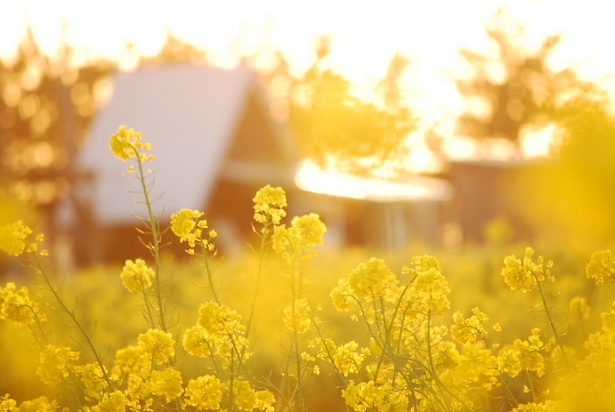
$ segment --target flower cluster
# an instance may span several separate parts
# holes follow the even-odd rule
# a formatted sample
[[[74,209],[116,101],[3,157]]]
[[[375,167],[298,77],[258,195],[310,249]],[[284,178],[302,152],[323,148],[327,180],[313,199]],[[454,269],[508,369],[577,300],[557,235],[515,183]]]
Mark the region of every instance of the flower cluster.
[[[45,317],[39,313],[38,304],[30,299],[27,286],[22,286],[18,291],[14,282],[8,282],[5,287],[0,287],[0,319],[7,319],[19,325],[27,325],[35,322],[37,315],[40,320],[45,320]]]
[[[524,370],[536,372],[538,376],[542,376],[545,372],[545,358],[542,353],[550,348],[541,340],[539,328],[533,328],[528,340],[524,340],[516,339],[513,343],[512,347],[508,347],[503,349],[498,356],[498,366],[500,371],[514,377]]]
[[[183,347],[191,355],[203,358],[213,355],[214,352],[228,362],[239,354],[246,360],[251,353],[247,350],[248,342],[245,336],[246,327],[241,323],[242,317],[234,310],[228,307],[219,305],[212,302],[207,302],[202,304],[199,310],[199,318],[196,325],[186,330],[183,337]]]
[[[552,266],[551,260],[545,264],[542,256],[538,257],[537,262],[534,262],[532,258],[534,251],[531,247],[526,247],[523,261],[514,257],[514,255],[508,256],[504,259],[504,267],[501,273],[504,278],[506,284],[513,290],[519,290],[524,293],[533,290],[536,286],[538,282],[543,282],[546,280],[553,282],[554,278],[550,270]]]
[[[596,252],[591,256],[590,261],[586,266],[586,271],[587,277],[595,279],[597,285],[601,285],[604,281],[605,278],[615,279],[615,258],[610,250],[605,250]]]
[[[352,382],[342,391],[342,395],[349,407],[358,412],[373,411],[383,411],[400,412],[407,411],[409,402],[407,392],[404,382],[397,382],[393,384],[389,381],[379,384],[370,379],[371,381],[358,383]]]
[[[424,312],[432,310],[436,313],[442,313],[442,311],[450,307],[450,303],[448,299],[450,292],[446,278],[442,275],[438,261],[434,258],[425,254],[424,256],[416,256],[412,258],[412,267],[406,267],[402,268],[402,273],[413,279],[409,289],[408,297],[412,297],[415,301],[413,304],[417,311]]]
[[[37,370],[37,374],[45,384],[53,386],[57,385],[63,382],[63,380],[69,376],[69,368],[67,365],[69,361],[78,359],[81,353],[72,351],[70,347],[57,347],[53,345],[47,345],[47,347],[40,352],[40,365]]]
[[[330,295],[336,308],[340,311],[350,311],[358,300],[363,299],[368,302],[374,301],[383,297],[387,300],[394,300],[398,291],[396,285],[399,282],[383,260],[371,257],[366,263],[361,263],[352,271],[343,278],[338,281],[338,285],[331,291]]]
[[[452,336],[455,341],[463,345],[476,342],[478,336],[485,339],[488,335],[484,328],[484,324],[489,320],[486,314],[480,311],[478,307],[472,309],[473,316],[468,318],[464,318],[463,314],[459,311],[453,314],[453,318],[454,324],[451,326],[450,331]]]
[[[110,150],[113,152],[116,157],[125,161],[126,160],[139,156],[139,161],[143,162],[154,158],[154,155],[147,155],[139,150],[151,150],[151,143],[142,143],[142,134],[133,129],[129,129],[124,125],[119,127],[118,131],[111,136],[109,143]]]
[[[274,251],[284,257],[288,263],[297,262],[305,263],[312,259],[317,253],[314,249],[315,245],[323,245],[323,236],[326,231],[326,227],[317,214],[312,213],[308,215],[294,217],[291,222],[291,227],[287,228],[286,225],[282,225],[276,226],[272,238]]]
[[[175,235],[179,237],[181,243],[187,242],[190,248],[186,251],[190,254],[194,254],[194,248],[198,244],[210,251],[215,249],[214,243],[211,240],[217,236],[215,229],[208,232],[209,239],[203,238],[203,233],[208,227],[208,223],[206,219],[197,220],[205,214],[197,210],[191,210],[185,208],[171,215],[171,229]]]
[[[20,220],[19,220],[11,224],[0,227],[0,250],[2,250],[10,255],[17,256],[21,255],[25,251],[29,253],[36,251],[38,247],[37,243],[28,241],[27,239],[32,232],[32,229],[26,225]],[[37,241],[42,241],[44,237],[41,233],[36,238]],[[45,252],[41,254],[47,254]]]
[[[312,322],[310,315],[311,309],[306,298],[302,298],[294,301],[294,307],[290,306],[284,309],[283,314],[283,321],[286,327],[292,331],[295,330],[299,334],[304,334],[309,332]]]
[[[155,276],[154,270],[148,266],[143,259],[137,259],[134,261],[130,260],[126,260],[122,272],[120,276],[124,285],[129,291],[134,292],[143,291],[149,289],[152,285],[151,278]]]
[[[358,352],[359,345],[354,341],[350,341],[344,344],[338,346],[330,339],[327,338],[323,339],[319,339],[320,348],[316,354],[316,358],[325,360],[333,365],[342,375],[346,377],[350,374],[355,374],[359,373],[362,364],[366,357],[370,352],[368,348],[363,348]],[[311,346],[315,346],[315,342],[312,342]]]
[[[285,192],[282,188],[278,187],[274,188],[269,185],[266,185],[257,192],[253,199],[254,205],[253,207],[255,212],[253,217],[255,221],[265,224],[271,223],[274,225],[279,225],[282,218],[286,216],[286,212],[283,208],[287,207],[287,202]]]

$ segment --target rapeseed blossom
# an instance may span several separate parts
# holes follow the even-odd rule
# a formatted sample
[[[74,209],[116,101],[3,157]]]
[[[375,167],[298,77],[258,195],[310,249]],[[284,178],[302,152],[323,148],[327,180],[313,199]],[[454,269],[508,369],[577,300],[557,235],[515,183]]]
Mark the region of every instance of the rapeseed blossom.
[[[190,355],[205,358],[211,354],[211,348],[208,339],[210,333],[204,328],[198,325],[195,325],[184,332],[182,343],[183,347]]]
[[[286,259],[289,264],[295,262],[302,263],[306,263],[314,257],[317,253],[313,248],[317,245],[322,245],[324,233],[327,231],[326,227],[317,214],[311,213],[308,215],[294,217],[291,222],[291,227],[287,228],[286,225],[275,226],[274,233],[272,237],[274,251]]]
[[[88,363],[88,364],[77,366],[75,369],[76,373],[81,375],[81,379],[84,385],[83,392],[87,400],[97,399],[102,392],[103,394],[108,387],[108,384],[105,378],[106,369],[103,371],[98,363]]]
[[[126,397],[121,391],[118,390],[111,393],[104,393],[102,398],[97,405],[91,408],[92,412],[125,412],[127,407],[129,407],[133,410],[136,410],[137,405],[136,402],[130,402]]]
[[[333,303],[335,307],[338,311],[345,312],[349,311],[354,308],[355,303],[356,299],[352,294],[352,290],[347,283],[346,278],[338,279],[338,285],[331,291],[329,295],[332,299]]]
[[[175,355],[175,343],[171,333],[166,332],[156,329],[150,329],[145,333],[143,333],[138,336],[138,345],[139,349],[148,354],[149,358],[154,362],[159,365],[166,362]]]
[[[376,384],[372,379],[367,382],[350,382],[346,389],[342,390],[342,395],[346,401],[347,405],[357,412],[374,411],[381,411],[400,412],[408,410],[408,402],[407,391],[403,389],[404,385],[402,383],[394,388],[390,381],[386,381],[381,384]]]
[[[196,326],[188,329],[184,334],[182,342],[185,350],[193,356],[204,357],[211,355],[213,349],[220,356],[225,359],[230,360],[240,351],[244,360],[247,360],[251,354],[247,349],[248,341],[245,337],[246,327],[241,323],[242,317],[234,310],[228,307],[219,305],[213,302],[207,302],[202,304],[199,310],[199,318]]]
[[[218,410],[220,407],[220,403],[223,399],[223,395],[226,385],[220,381],[217,377],[210,375],[205,375],[189,381],[185,394],[185,405],[194,406],[199,410]]]
[[[29,298],[28,288],[24,285],[18,291],[14,282],[8,282],[5,287],[0,287],[0,319],[7,319],[19,325],[27,325],[35,322],[38,315],[40,320],[45,320],[44,316],[38,314],[38,304]]]
[[[510,412],[555,412],[559,410],[558,405],[554,401],[548,400],[543,403],[533,403],[535,402],[519,405]]]
[[[511,290],[519,290],[525,293],[534,289],[538,282],[542,282],[546,280],[555,281],[550,270],[552,264],[549,260],[545,265],[543,256],[538,257],[537,262],[533,261],[534,250],[527,246],[523,260],[517,259],[514,255],[508,256],[504,259],[504,267],[500,273],[504,276],[505,283],[509,286]]]
[[[295,300],[294,305],[294,316],[293,313],[293,307],[290,306],[284,309],[283,314],[283,321],[286,327],[292,331],[296,330],[297,334],[303,334],[309,332],[312,322],[310,316],[311,309],[306,298]]]
[[[80,352],[72,351],[70,347],[57,347],[53,345],[47,345],[40,353],[40,365],[37,370],[37,374],[44,383],[51,386],[59,385],[63,380],[69,376],[68,362],[72,360],[76,360],[80,357]]]
[[[151,374],[151,388],[154,395],[162,396],[163,394],[168,402],[180,396],[183,392],[181,375],[179,371],[172,368],[167,368],[163,370],[154,370]]]
[[[586,277],[595,279],[597,285],[601,285],[604,281],[605,278],[615,278],[615,259],[610,250],[605,250],[596,252],[591,256],[590,261],[586,266]]]
[[[350,374],[355,374],[359,373],[362,363],[370,352],[368,348],[364,348],[357,352],[359,345],[354,340],[341,345],[337,346],[333,340],[325,338],[317,340],[321,347],[316,354],[316,358],[322,359],[333,364],[342,375],[346,377]],[[309,355],[305,354],[306,359],[310,359]],[[315,346],[316,342],[312,342],[311,346]]]
[[[40,397],[30,401],[25,401],[20,405],[19,409],[15,409],[15,411],[24,412],[56,412],[58,407],[58,403],[54,400],[50,402],[44,395]]]
[[[256,396],[255,392],[251,386],[248,381],[242,380],[233,382],[233,389],[235,396],[233,400],[235,405],[244,410],[249,411],[253,410],[256,400]]]
[[[459,311],[452,315],[454,323],[450,329],[453,339],[462,345],[475,343],[477,339],[477,335],[483,338],[487,337],[487,333],[484,328],[484,324],[487,322],[488,318],[485,313],[481,312],[479,308],[472,308],[473,315],[468,318],[464,318],[463,314]]]
[[[410,286],[410,291],[405,295],[409,299],[413,299],[412,305],[420,312],[426,312],[433,309],[437,313],[441,313],[450,307],[450,303],[448,299],[450,292],[446,278],[441,273],[438,261],[430,256],[426,255],[424,256],[414,256],[412,259],[412,267],[406,267],[402,268],[402,273],[406,274],[410,279],[414,278]]]
[[[151,278],[155,276],[154,270],[147,265],[143,259],[137,259],[134,261],[130,260],[126,260],[122,272],[120,276],[124,285],[129,291],[134,292],[143,291],[150,288],[152,284]]]
[[[347,283],[354,295],[358,297],[363,298],[367,301],[379,299],[384,293],[399,282],[383,260],[371,257],[367,263],[361,263],[352,271],[347,276]]]
[[[185,208],[171,215],[171,229],[175,235],[179,237],[181,243],[186,242],[191,247],[187,252],[192,255],[197,244],[206,248],[210,251],[214,251],[215,245],[210,241],[218,235],[215,230],[208,231],[209,239],[203,239],[203,233],[208,227],[208,223],[206,219],[198,220],[204,213],[197,210],[191,210]]]
[[[37,244],[26,241],[28,237],[32,232],[32,230],[20,220],[19,220],[11,224],[0,227],[0,250],[4,251],[10,255],[17,256],[21,255],[24,251],[31,252],[37,250]],[[42,240],[40,234],[37,240]]]
[[[138,150],[138,149],[145,150],[151,150],[151,143],[142,143],[142,134],[133,129],[129,129],[124,125],[119,127],[118,131],[111,136],[109,143],[110,149],[116,157],[125,161],[134,157],[139,153],[139,160],[142,162],[147,160],[151,160],[155,157],[152,155],[148,155]]]
[[[285,192],[281,187],[277,187],[273,188],[268,184],[257,192],[253,199],[254,205],[253,207],[255,212],[253,217],[255,221],[265,224],[270,222],[274,225],[279,225],[282,218],[286,216],[286,212],[283,208],[287,207],[287,202]]]

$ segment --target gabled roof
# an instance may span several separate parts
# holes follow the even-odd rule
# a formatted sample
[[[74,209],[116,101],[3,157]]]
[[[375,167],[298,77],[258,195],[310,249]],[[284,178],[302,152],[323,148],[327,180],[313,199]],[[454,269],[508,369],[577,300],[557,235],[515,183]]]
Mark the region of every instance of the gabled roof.
[[[181,208],[200,209],[206,204],[238,123],[242,116],[246,99],[256,83],[256,74],[244,64],[232,70],[184,64],[168,64],[161,66],[141,69],[132,73],[118,73],[114,79],[114,94],[112,100],[94,119],[87,142],[79,155],[78,164],[85,169],[93,170],[95,174],[94,200],[96,217],[101,224],[130,224],[135,222],[132,212],[144,218],[146,211],[145,206],[137,204],[130,197],[142,200],[137,179],[126,179],[128,163],[116,158],[109,150],[109,138],[122,124],[143,133],[143,142],[151,142],[155,159],[148,165],[154,172],[155,183],[151,194],[154,199],[162,195],[154,205],[157,212],[164,210],[163,217],[167,218]]]

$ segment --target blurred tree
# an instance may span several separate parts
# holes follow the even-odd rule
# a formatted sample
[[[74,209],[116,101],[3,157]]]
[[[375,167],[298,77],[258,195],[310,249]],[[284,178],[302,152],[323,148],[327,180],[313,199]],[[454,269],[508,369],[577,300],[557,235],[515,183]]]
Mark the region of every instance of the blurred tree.
[[[545,38],[540,48],[534,54],[529,54],[521,45],[524,32],[523,26],[511,21],[507,14],[499,12],[487,26],[486,33],[493,42],[498,54],[494,56],[482,55],[464,48],[459,52],[472,68],[475,75],[468,79],[458,79],[456,83],[459,91],[467,99],[468,109],[460,117],[458,123],[458,132],[462,135],[478,139],[493,138],[502,138],[517,141],[524,125],[532,124],[540,128],[553,120],[554,114],[560,100],[575,90],[583,90],[591,86],[587,83],[580,81],[571,69],[552,71],[545,62],[560,40],[560,36],[556,35]]]
[[[326,39],[317,52],[318,59],[302,78],[295,80],[290,88],[289,112],[290,126],[297,144],[303,155],[310,158],[318,165],[324,167],[331,166],[350,173],[363,174],[368,173],[370,169],[399,160],[404,153],[404,140],[410,132],[416,128],[416,121],[407,107],[402,106],[398,81],[408,61],[399,55],[392,59],[387,75],[380,83],[376,91],[382,99],[382,105],[365,102],[352,94],[350,82],[340,75],[328,70],[319,70],[320,62],[329,54]]]
[[[77,171],[73,161],[91,118],[97,108],[111,93],[111,85],[108,76],[111,66],[103,64],[76,67],[68,64],[70,52],[65,45],[56,57],[50,58],[40,51],[33,39],[32,34],[27,34],[14,57],[0,61],[0,171],[3,202],[10,204],[17,202],[37,212],[39,224],[52,243],[57,239],[63,223],[60,219],[76,219],[69,214],[78,215],[81,222],[88,222],[91,211],[86,199],[76,196],[75,186],[90,178]],[[70,212],[59,212],[60,203],[66,206]],[[6,219],[24,218],[22,213]]]
[[[560,128],[562,140],[558,155],[549,162],[527,170],[519,181],[515,190],[518,206],[541,232],[550,234],[580,247],[600,248],[615,240],[615,149],[615,117],[609,108],[610,102],[605,93],[596,92],[576,95],[559,107],[554,118]]]

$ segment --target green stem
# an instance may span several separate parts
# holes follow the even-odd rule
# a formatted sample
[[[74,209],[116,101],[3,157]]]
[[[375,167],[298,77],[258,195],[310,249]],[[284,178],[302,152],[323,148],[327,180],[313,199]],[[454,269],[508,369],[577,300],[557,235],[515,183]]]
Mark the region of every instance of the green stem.
[[[250,313],[246,328],[246,337],[248,337],[251,327],[255,311],[258,294],[260,286],[262,267],[265,255],[266,247],[266,243],[269,232],[269,224],[268,222],[264,224],[263,232],[259,236],[261,241],[259,251],[259,259],[256,276],[256,281],[253,298],[251,304]]]
[[[95,347],[91,338],[74,313],[63,300],[59,293],[50,281],[49,277],[43,267],[39,256],[35,253],[33,253],[38,268],[38,272],[42,275],[46,283],[59,303],[78,328],[86,340],[92,352],[93,353],[100,368],[107,385],[108,390],[112,392],[113,387],[110,379],[105,369],[99,353]]]
[[[155,262],[155,286],[160,319],[160,326],[163,331],[167,333],[163,303],[160,285],[160,241],[161,236],[159,232],[158,224],[156,216],[154,215],[148,189],[145,181],[145,177],[143,169],[143,162],[142,162],[137,149],[133,147],[137,155],[136,157],[139,170],[139,177],[138,179],[141,184],[145,200],[144,202],[147,208],[148,214],[149,228],[151,231],[153,243],[150,247],[150,252],[153,254]]]
[[[209,264],[209,261],[207,253],[208,251],[205,246],[202,246],[202,254],[204,261],[208,280],[209,286],[215,301],[219,306],[221,305],[220,301],[213,283],[213,275],[212,270]]]
[[[535,279],[538,286],[543,306],[548,319],[548,323],[551,328],[557,343],[560,348],[562,355],[567,366],[569,367],[569,361],[558,333],[551,315],[550,310],[547,303],[541,283],[537,276],[534,274]]]

